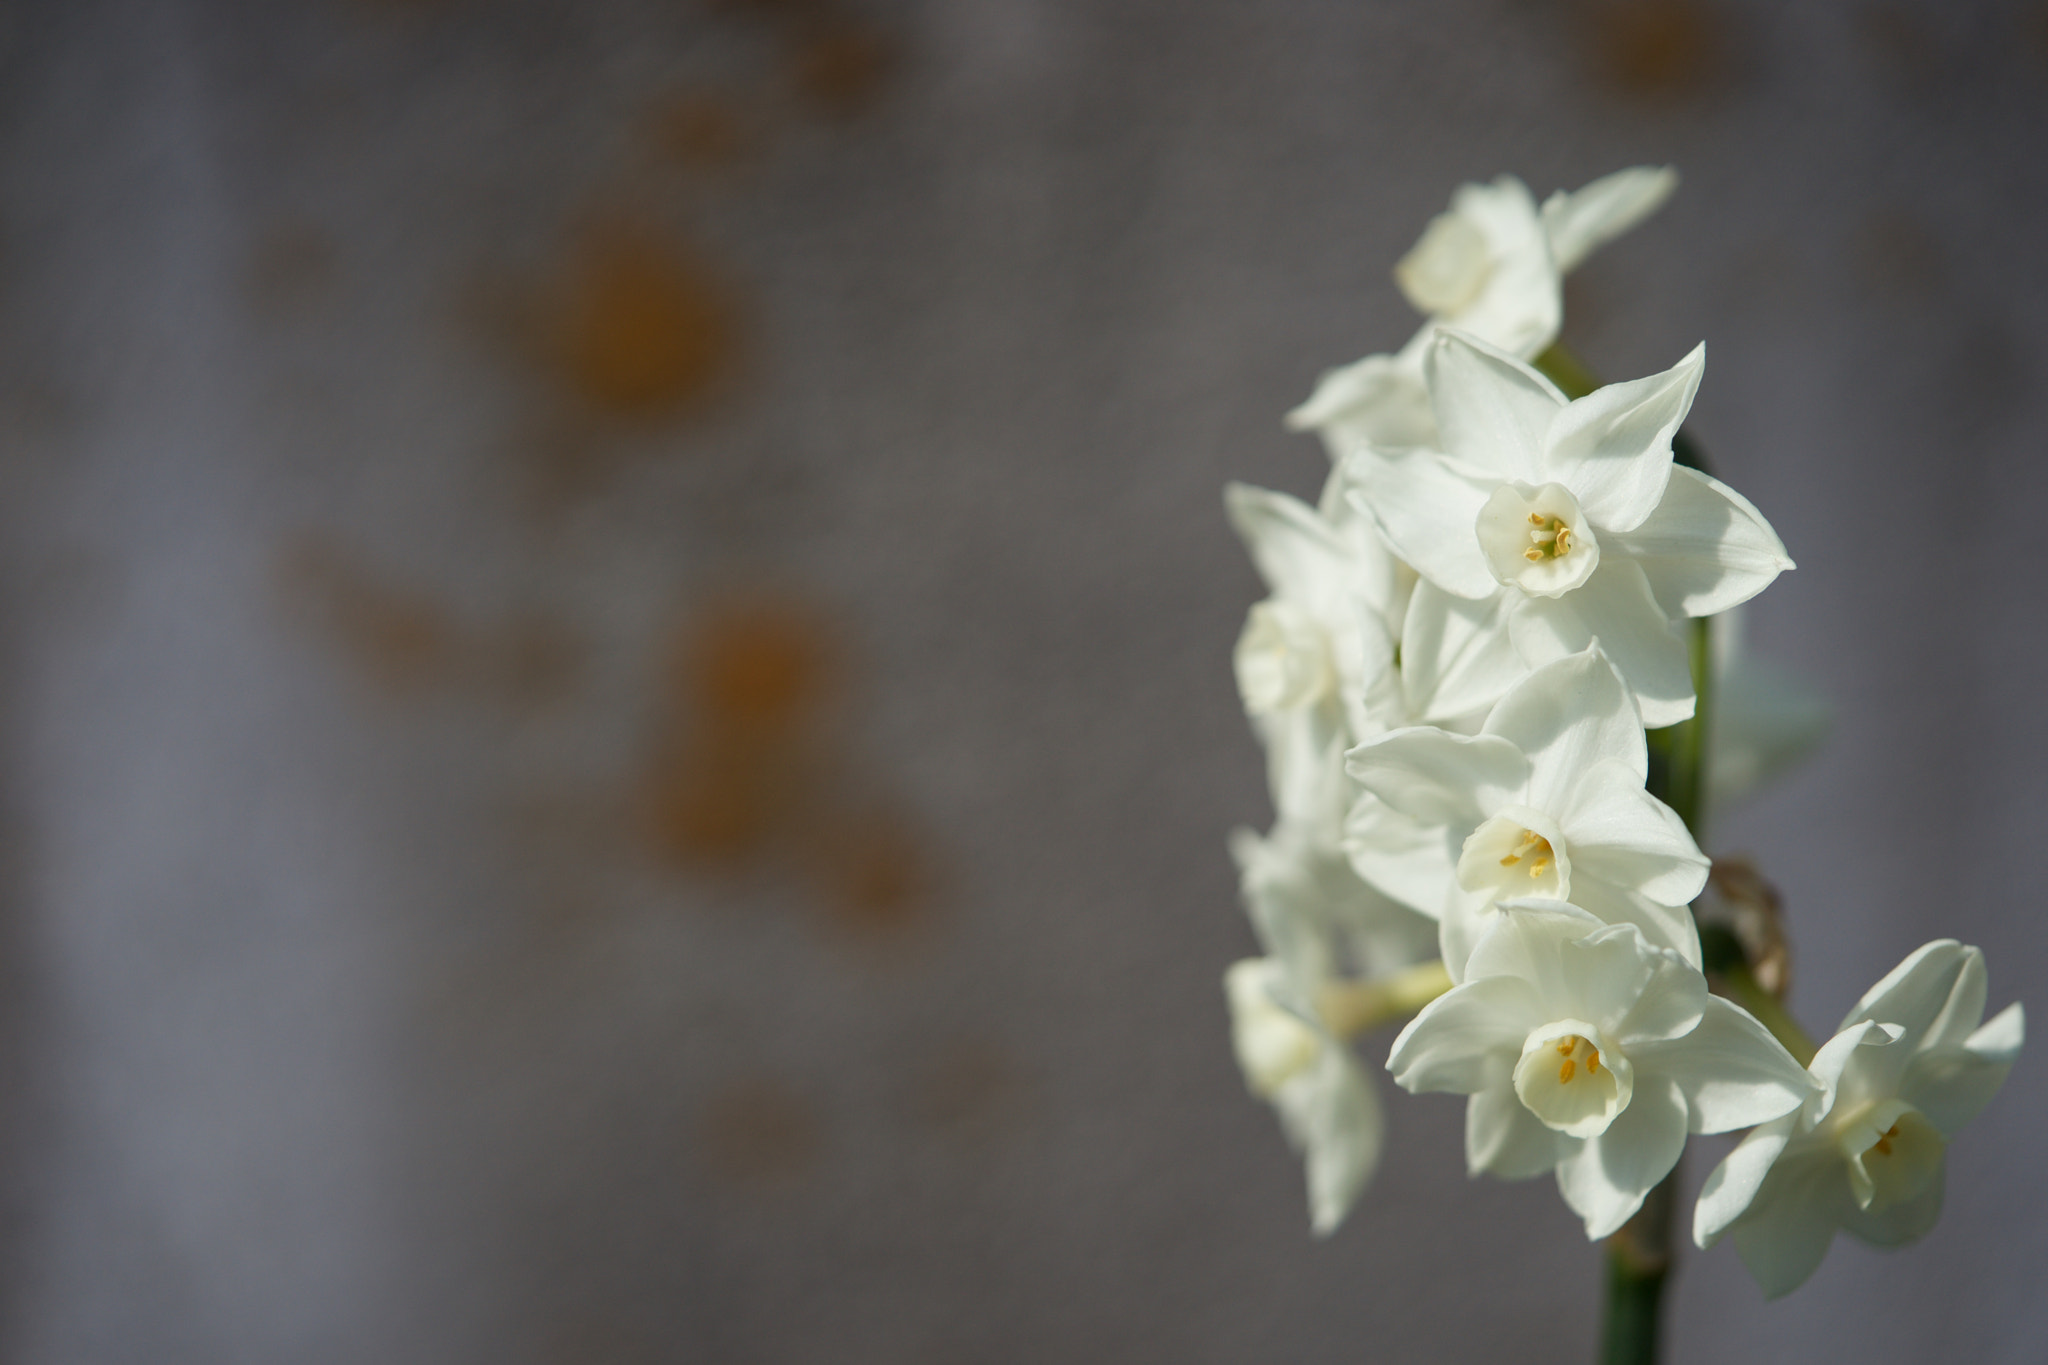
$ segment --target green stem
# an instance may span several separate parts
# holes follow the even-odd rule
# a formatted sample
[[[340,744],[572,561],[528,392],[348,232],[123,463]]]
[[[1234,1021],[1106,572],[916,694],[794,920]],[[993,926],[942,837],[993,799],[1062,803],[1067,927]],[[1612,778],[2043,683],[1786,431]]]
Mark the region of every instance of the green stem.
[[[1640,1211],[1609,1241],[1607,1309],[1602,1358],[1604,1365],[1654,1365],[1659,1358],[1661,1303],[1672,1268],[1678,1175],[1676,1168],[1648,1194]],[[1696,697],[1694,716],[1683,722],[1648,733],[1651,755],[1648,790],[1677,812],[1696,842],[1703,840],[1713,665],[1709,621],[1697,617],[1689,625],[1690,662]]]
[[[1331,983],[1319,998],[1317,1008],[1329,1029],[1340,1038],[1349,1038],[1394,1021],[1405,1021],[1452,987],[1448,973],[1441,959],[1434,959],[1382,978]]]
[[[1662,1295],[1671,1270],[1677,1177],[1676,1168],[1647,1195],[1641,1208],[1607,1243],[1607,1301],[1601,1360],[1604,1365],[1654,1365],[1658,1357]],[[1709,622],[1700,617],[1689,624],[1690,661],[1696,697],[1695,713],[1688,721],[1647,733],[1650,763],[1646,789],[1676,811],[1698,843],[1704,830],[1712,656]],[[1553,344],[1532,362],[1569,399],[1580,399],[1602,386],[1592,370],[1560,344]],[[1704,454],[1685,432],[1675,432],[1672,439],[1673,461],[1703,473],[1708,472]],[[1743,977],[1768,999],[1744,966]],[[1766,1014],[1752,1007],[1752,1012],[1777,1031]]]

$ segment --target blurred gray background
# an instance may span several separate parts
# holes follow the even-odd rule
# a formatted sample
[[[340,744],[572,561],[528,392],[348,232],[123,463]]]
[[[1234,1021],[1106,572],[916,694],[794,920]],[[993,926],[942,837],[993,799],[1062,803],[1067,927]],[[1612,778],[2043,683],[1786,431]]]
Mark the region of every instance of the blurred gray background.
[[[1801,563],[1754,605],[1753,644],[1831,694],[1838,722],[1825,754],[1719,829],[1786,892],[1798,957],[1793,1009],[1817,1031],[1922,940],[1949,934],[1987,949],[1993,999],[2048,1007],[2048,439],[2048,5],[1746,0],[1439,0],[1411,5],[1184,0],[59,0],[0,8],[0,1352],[18,1362],[1271,1362],[1591,1359],[1600,1263],[1550,1185],[1465,1180],[1458,1099],[1394,1096],[1386,1166],[1338,1237],[1310,1239],[1299,1165],[1233,1066],[1218,977],[1251,947],[1222,840],[1268,808],[1227,660],[1256,581],[1220,513],[1227,478],[1311,493],[1324,458],[1278,423],[1324,368],[1400,344],[1415,325],[1388,271],[1458,182],[1513,170],[1541,195],[1631,163],[1676,163],[1680,196],[1571,281],[1565,339],[1610,377],[1644,375],[1709,342],[1694,430]],[[1674,1291],[1673,1360],[2035,1361],[2048,1356],[2048,1103],[2034,1056],[1951,1152],[1947,1217],[1922,1247],[1887,1256],[1841,1241],[1805,1290],[1766,1306],[1728,1249],[1687,1257]],[[1695,1185],[1725,1142],[1687,1157]]]

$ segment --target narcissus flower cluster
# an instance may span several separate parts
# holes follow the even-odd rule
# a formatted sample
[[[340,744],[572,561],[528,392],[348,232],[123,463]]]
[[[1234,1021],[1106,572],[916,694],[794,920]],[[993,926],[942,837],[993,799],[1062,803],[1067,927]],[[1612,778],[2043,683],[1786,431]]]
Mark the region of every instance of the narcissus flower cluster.
[[[1461,187],[1394,272],[1425,322],[1403,348],[1330,372],[1288,423],[1322,437],[1332,468],[1316,504],[1237,484],[1225,508],[1270,594],[1251,608],[1233,660],[1245,708],[1267,755],[1275,826],[1233,837],[1243,897],[1264,955],[1233,964],[1224,979],[1238,1057],[1252,1093],[1272,1104],[1307,1165],[1314,1230],[1333,1231],[1368,1183],[1385,1140],[1381,1099],[1349,1040],[1403,1020],[1386,1066],[1401,1088],[1467,1095],[1467,1167],[1511,1180],[1549,1173],[1593,1239],[1615,1234],[1675,1166],[1689,1134],[1749,1131],[1709,1180],[1693,1221],[1702,1247],[1727,1234],[1766,1293],[1785,1293],[1813,1272],[1837,1228],[1882,1246],[1919,1237],[1938,1214],[1946,1144],[1995,1094],[2023,1041],[2018,1004],[1986,1023],[1983,954],[1944,939],[1923,947],[1876,987],[1817,1050],[1774,1008],[1770,1025],[1711,989],[1693,906],[1710,874],[1695,831],[1707,803],[1730,798],[1812,744],[1824,710],[1742,653],[1733,612],[1794,565],[1762,512],[1683,454],[1680,433],[1706,369],[1702,346],[1652,376],[1595,388],[1557,349],[1564,273],[1656,210],[1677,184],[1670,169],[1635,167],[1539,204],[1514,177]]]

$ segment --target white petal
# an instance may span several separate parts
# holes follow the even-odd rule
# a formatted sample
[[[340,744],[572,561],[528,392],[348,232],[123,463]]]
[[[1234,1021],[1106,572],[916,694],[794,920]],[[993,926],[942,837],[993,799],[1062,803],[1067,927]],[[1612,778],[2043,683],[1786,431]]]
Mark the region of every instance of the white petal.
[[[1567,1203],[1585,1222],[1588,1239],[1597,1240],[1613,1235],[1639,1207],[1646,1193],[1675,1166],[1686,1139],[1686,1102],[1669,1080],[1651,1079],[1639,1082],[1630,1103],[1603,1134],[1586,1140],[1580,1151],[1560,1162],[1557,1170],[1558,1184]]]
[[[1332,587],[1346,582],[1353,562],[1353,550],[1311,507],[1285,494],[1234,482],[1225,487],[1225,505],[1228,516],[1267,585],[1276,594],[1303,602],[1318,603],[1333,597]]]
[[[1637,526],[1626,532],[1602,533],[1602,544],[1613,557],[1633,559],[1642,566],[1659,603],[1673,617],[1713,615],[1750,599],[1771,583],[1779,573],[1794,567],[1775,531],[1745,498],[1713,478],[1682,466],[1673,466],[1661,503]]]
[[[1461,839],[1493,810],[1517,796],[1528,777],[1527,761],[1511,743],[1493,736],[1462,736],[1431,727],[1407,727],[1370,739],[1350,750],[1346,758],[1348,772],[1364,787],[1398,811],[1424,823],[1451,827]]]
[[[1532,1020],[1530,1027],[1575,1014],[1576,998],[1566,981],[1560,954],[1561,945],[1606,927],[1584,911],[1561,901],[1508,901],[1494,914],[1466,963],[1467,978],[1507,977],[1527,983],[1540,1007],[1541,1018]],[[1519,1056],[1521,1039],[1517,1039],[1516,1050]]]
[[[1813,1080],[1776,1039],[1746,1011],[1719,997],[1707,998],[1700,1024],[1690,1033],[1675,1040],[1632,1047],[1629,1052],[1640,1072],[1654,1071],[1672,1079],[1684,1093],[1689,1106],[1691,1131],[1713,1134],[1769,1121],[1798,1108],[1817,1088]]]
[[[1469,1098],[1466,1116],[1466,1151],[1468,1174],[1490,1173],[1501,1179],[1524,1179],[1549,1171],[1573,1144],[1537,1119],[1522,1102],[1511,1084],[1478,1091]]]
[[[1318,430],[1333,461],[1368,445],[1393,450],[1433,445],[1437,438],[1434,418],[1420,368],[1398,356],[1374,355],[1323,375],[1310,399],[1287,415],[1286,424],[1293,431]]]
[[[1501,918],[1489,893],[1469,893],[1453,885],[1444,897],[1439,926],[1439,954],[1452,981],[1461,985],[1466,978],[1469,960],[1477,945]]]
[[[1557,817],[1577,875],[1582,873],[1672,907],[1689,904],[1703,889],[1710,865],[1677,814],[1642,788],[1641,781],[1623,763],[1609,758],[1582,771],[1575,801]]]
[[[1652,946],[1676,951],[1691,967],[1698,968],[1702,960],[1696,925],[1687,907],[1660,905],[1639,894],[1615,887],[1594,877],[1575,874],[1572,893],[1575,904],[1606,924],[1634,924]]]
[[[1748,1214],[1733,1225],[1734,1240],[1742,1261],[1768,1298],[1780,1298],[1806,1281],[1821,1262],[1837,1227],[1854,1205],[1840,1159],[1823,1147],[1781,1155],[1751,1204]]]
[[[1559,1013],[1588,1021],[1619,1040],[1620,1027],[1655,974],[1660,957],[1647,947],[1640,932],[1630,925],[1605,925],[1585,936],[1562,942],[1556,948],[1564,997],[1553,1002]]]
[[[1844,1076],[1843,1088],[1859,1098],[1896,1096],[1905,1068],[1925,1046],[1929,1030],[1948,1015],[1952,996],[1959,987],[1982,1003],[1981,978],[1973,989],[1968,970],[1974,958],[1981,974],[1981,953],[1947,938],[1930,942],[1917,949],[1867,992],[1845,1019],[1839,1032],[1866,1021],[1894,1024],[1904,1031],[1899,1045],[1865,1053],[1859,1051]]]
[[[1838,1033],[1864,1021],[1891,1022],[1904,1028],[1908,1045],[1917,1044],[1942,1011],[1971,951],[1951,938],[1927,942],[1912,953],[1868,991],[1844,1019]]]
[[[1697,967],[1675,954],[1667,951],[1652,953],[1654,966],[1638,997],[1612,1030],[1622,1047],[1632,1051],[1645,1045],[1683,1037],[1697,1029],[1710,1003],[1706,980]]]
[[[1529,758],[1532,771],[1528,804],[1556,812],[1569,807],[1569,796],[1587,767],[1605,758],[1623,762],[1639,787],[1647,771],[1647,749],[1635,704],[1609,658],[1596,646],[1536,668],[1503,696],[1489,715],[1481,732],[1509,739]]]
[[[1919,1040],[1921,1050],[1960,1048],[1981,1023],[1988,994],[1988,979],[1983,955],[1980,949],[1966,945],[1962,951],[1962,959],[1941,1009],[1927,1025]]]
[[[1586,649],[1596,638],[1636,697],[1645,727],[1656,728],[1690,718],[1695,704],[1687,646],[1657,602],[1639,565],[1631,560],[1608,560],[1579,588],[1557,599],[1528,598],[1512,603],[1507,624],[1516,650],[1531,669]]]
[[[1866,1210],[1858,1207],[1852,1199],[1841,1213],[1840,1224],[1843,1230],[1872,1245],[1887,1248],[1903,1245],[1924,1236],[1937,1222],[1943,1205],[1945,1185],[1945,1167],[1945,1163],[1935,1169],[1925,1188],[1912,1198],[1880,1209]]]
[[[1540,217],[1551,245],[1551,255],[1559,272],[1567,273],[1576,268],[1592,251],[1628,231],[1661,207],[1678,185],[1678,175],[1672,168],[1641,166],[1610,173],[1573,192],[1555,192],[1542,206]]]
[[[1748,1210],[1770,1170],[1793,1134],[1797,1115],[1787,1115],[1754,1128],[1708,1176],[1695,1207],[1693,1233],[1695,1244],[1703,1249],[1712,1246],[1735,1220]]]
[[[1480,229],[1492,266],[1476,298],[1440,316],[1439,320],[1520,356],[1534,356],[1555,338],[1562,320],[1561,276],[1551,257],[1548,238],[1532,195],[1519,179],[1504,174],[1488,185],[1466,184],[1453,196],[1453,210]]]
[[[1664,499],[1672,464],[1671,440],[1690,409],[1704,367],[1703,344],[1666,372],[1638,380],[1609,385],[1573,402],[1552,422],[1543,455],[1547,477],[1568,485],[1600,534],[1634,531]]]
[[[1889,1046],[1900,1038],[1904,1031],[1897,1026],[1863,1023],[1838,1033],[1819,1048],[1806,1069],[1820,1087],[1820,1094],[1810,1098],[1805,1108],[1806,1121],[1809,1127],[1828,1115],[1834,1105],[1837,1087],[1859,1048]]]
[[[1396,1083],[1413,1093],[1442,1092],[1469,1094],[1507,1083],[1526,1036],[1541,1020],[1538,1001],[1526,982],[1506,976],[1466,981],[1425,1006],[1395,1039],[1386,1064]]]
[[[1519,360],[1469,335],[1442,331],[1428,349],[1424,363],[1446,455],[1497,479],[1542,484],[1540,459],[1544,436],[1553,418],[1566,406],[1566,400],[1547,379]]]
[[[1378,1165],[1384,1142],[1385,1116],[1375,1088],[1346,1047],[1327,1045],[1316,1069],[1287,1083],[1274,1099],[1289,1138],[1305,1158],[1313,1230],[1325,1237],[1340,1224]]]
[[[2014,1003],[1975,1033],[1965,1047],[1925,1051],[1912,1059],[1900,1081],[1899,1095],[1922,1112],[1943,1136],[1950,1136],[1977,1115],[2001,1088],[2021,1045],[2024,1025],[2022,1005]]]
[[[1402,684],[1410,711],[1421,720],[1447,726],[1475,713],[1482,715],[1529,670],[1512,643],[1507,626],[1508,590],[1497,588],[1491,597],[1476,602],[1457,597],[1425,580],[1417,584],[1404,622],[1401,649]]]
[[[1460,470],[1433,451],[1416,450],[1392,454],[1365,449],[1347,457],[1344,470],[1354,508],[1371,519],[1397,555],[1434,584],[1460,597],[1482,600],[1500,587],[1485,557],[1476,529],[1479,515],[1497,483]]]
[[[1453,884],[1459,841],[1443,825],[1418,821],[1392,808],[1370,792],[1364,792],[1353,805],[1345,823],[1343,849],[1359,877],[1389,897],[1434,920],[1440,915],[1447,889]]]

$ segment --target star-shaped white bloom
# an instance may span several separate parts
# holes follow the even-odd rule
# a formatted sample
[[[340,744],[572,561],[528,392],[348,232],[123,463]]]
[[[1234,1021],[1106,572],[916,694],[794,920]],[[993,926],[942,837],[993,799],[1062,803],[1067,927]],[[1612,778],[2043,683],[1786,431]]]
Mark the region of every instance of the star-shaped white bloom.
[[[1237,678],[1247,712],[1266,749],[1271,792],[1280,820],[1317,827],[1326,846],[1336,847],[1353,792],[1343,770],[1343,752],[1360,737],[1407,721],[1394,660],[1395,636],[1411,583],[1371,525],[1356,517],[1335,526],[1316,510],[1287,495],[1234,483],[1226,489],[1226,511],[1272,594],[1252,607],[1233,656]]]
[[[1501,902],[1531,897],[1571,902],[1606,923],[1634,923],[1656,944],[1698,966],[1699,938],[1686,907],[1704,885],[1709,864],[1675,813],[1645,790],[1647,747],[1633,700],[1599,643],[1536,670],[1501,697],[1477,735],[1465,736],[1430,727],[1409,727],[1365,741],[1347,755],[1348,770],[1377,804],[1359,803],[1347,825],[1346,850],[1362,877],[1419,911],[1441,917],[1443,958],[1454,980],[1462,980],[1466,960]]]
[[[1740,1258],[1769,1298],[1779,1297],[1802,1284],[1818,1267],[1838,1227],[1875,1246],[1890,1247],[1914,1240],[1931,1228],[1941,1211],[1946,1144],[1999,1090],[2024,1041],[2024,1014],[2017,1002],[1980,1027],[1988,991],[1980,950],[1940,939],[1917,950],[1868,992],[1809,1066],[1818,1090],[1799,1110],[1755,1129],[1710,1175],[1696,1209],[1694,1237],[1703,1248],[1732,1230]]]
[[[1287,418],[1292,430],[1321,430],[1335,460],[1362,443],[1389,450],[1434,445],[1436,432],[1422,373],[1422,356],[1435,329],[1450,326],[1525,358],[1533,358],[1556,338],[1562,318],[1562,278],[1599,246],[1624,233],[1655,211],[1677,187],[1677,174],[1668,167],[1635,167],[1610,174],[1573,193],[1557,191],[1539,209],[1523,182],[1505,174],[1490,184],[1469,183],[1456,190],[1449,210],[1435,218],[1394,271],[1403,293],[1429,319],[1398,355],[1375,355],[1325,375],[1312,397]]]
[[[1650,945],[1633,925],[1603,925],[1572,906],[1516,901],[1473,949],[1465,981],[1424,1008],[1397,1039],[1387,1062],[1396,1082],[1410,1091],[1469,1094],[1466,1134],[1468,1168],[1515,1180],[1554,1169],[1562,1195],[1595,1240],[1615,1233],[1677,1161],[1689,1132],[1712,1133],[1760,1123],[1798,1107],[1812,1086],[1808,1076],[1761,1024],[1739,1008],[1710,994],[1700,973],[1676,953]]]
[[[1305,1158],[1313,1228],[1325,1236],[1340,1224],[1377,1166],[1384,1136],[1384,1118],[1379,1096],[1328,1014],[1342,1009],[1340,983],[1351,973],[1380,976],[1426,958],[1434,937],[1426,921],[1366,888],[1343,862],[1282,826],[1270,840],[1241,829],[1231,845],[1240,867],[1244,902],[1267,956],[1235,962],[1224,975],[1236,1053],[1251,1092],[1274,1105],[1290,1141]]]
[[[1404,622],[1400,657],[1411,706],[1427,719],[1458,716],[1500,695],[1523,671],[1582,649],[1597,634],[1637,697],[1644,725],[1661,727],[1691,716],[1695,701],[1687,652],[1673,620],[1718,613],[1755,595],[1792,564],[1774,531],[1749,503],[1717,480],[1673,463],[1671,440],[1691,406],[1703,366],[1703,347],[1663,374],[1606,387],[1572,402],[1527,364],[1471,338],[1443,332],[1434,340],[1426,363],[1443,449],[1394,452],[1361,449],[1351,455],[1353,499],[1374,519],[1394,551],[1422,575]]]

